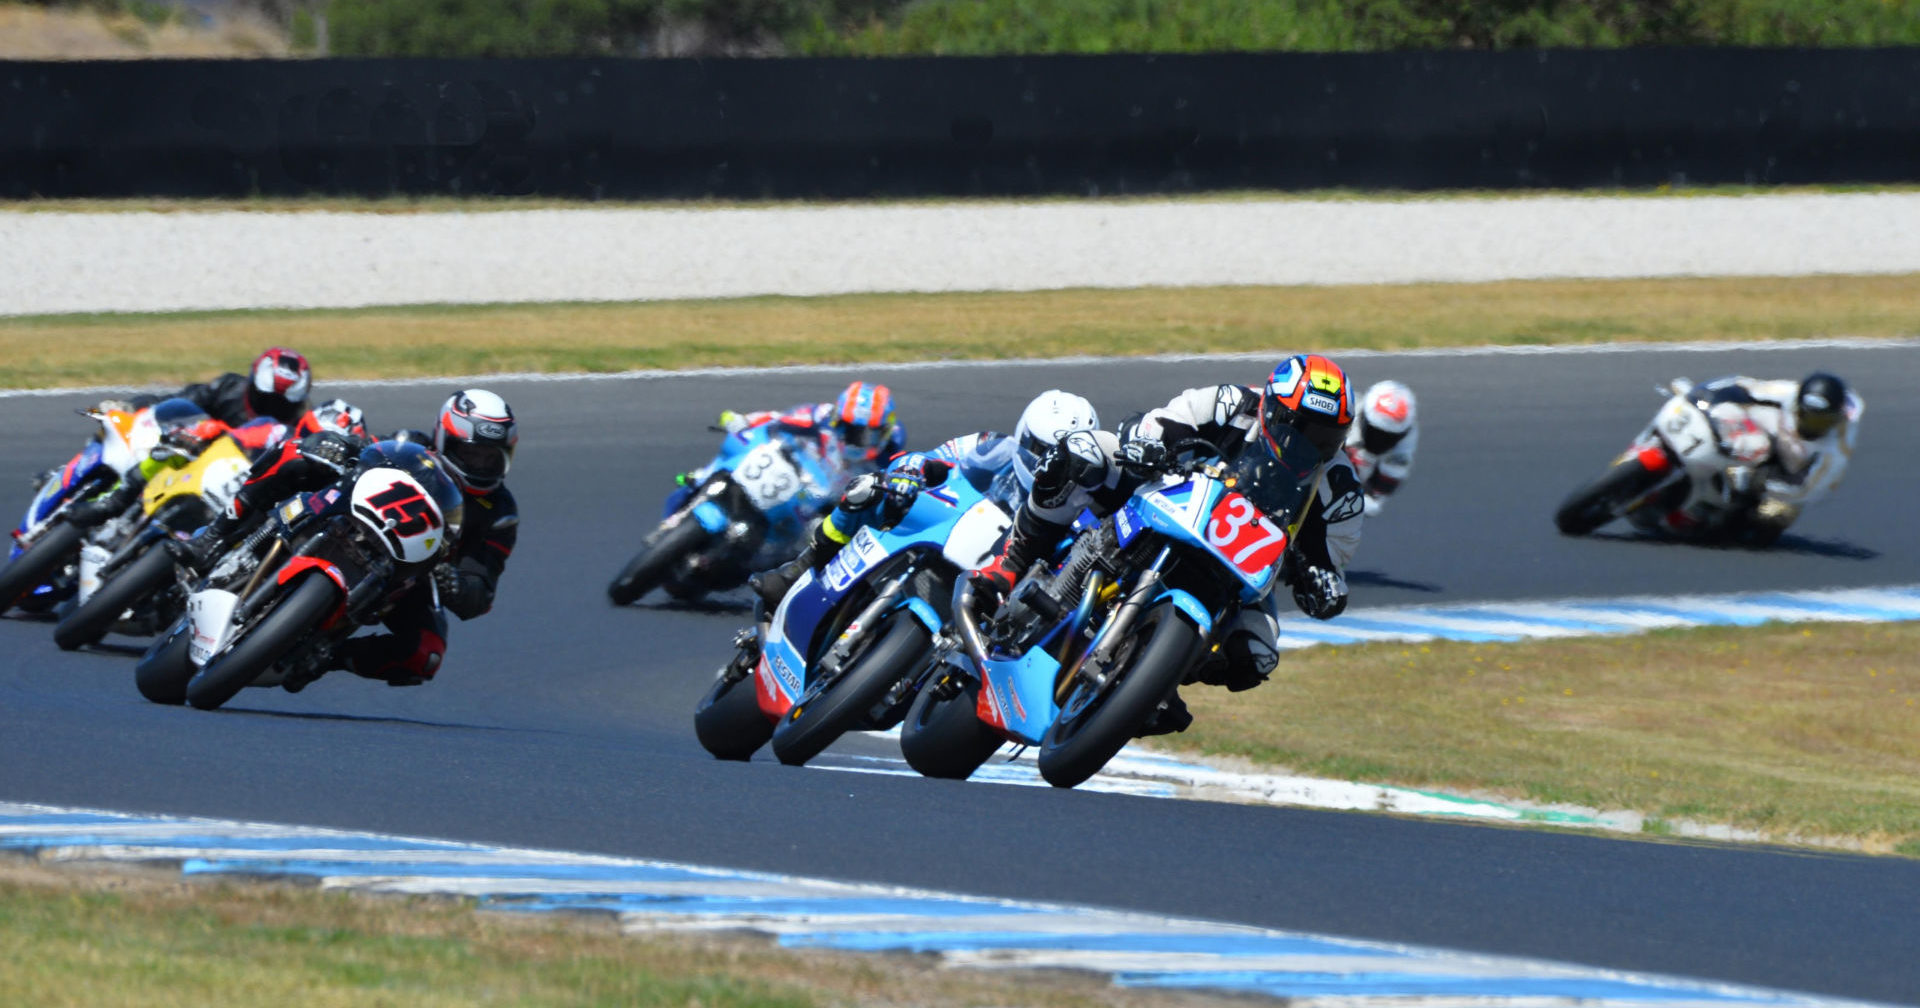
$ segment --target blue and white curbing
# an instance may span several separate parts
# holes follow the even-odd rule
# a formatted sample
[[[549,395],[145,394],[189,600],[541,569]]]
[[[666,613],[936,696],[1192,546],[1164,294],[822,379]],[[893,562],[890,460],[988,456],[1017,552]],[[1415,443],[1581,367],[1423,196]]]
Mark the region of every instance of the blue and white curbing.
[[[1509,642],[1528,639],[1636,633],[1654,629],[1728,625],[1751,626],[1769,622],[1835,621],[1878,622],[1920,620],[1920,585],[1801,591],[1525,601],[1356,609],[1327,622],[1283,619],[1279,643],[1286,648],[1393,641],[1426,641]]]
[[[1215,990],[1285,999],[1294,1006],[1429,1008],[1466,1004],[1504,1008],[1569,1005],[1603,1008],[1756,1005],[1837,1008],[1864,1003],[1679,978],[1080,907],[1040,904],[651,861],[279,825],[0,803],[0,849],[52,861],[111,861],[178,864],[187,876],[225,875],[313,880],[326,889],[471,896],[481,908],[512,911],[599,911],[617,915],[627,933],[732,930],[762,932],[789,949],[933,953],[954,966],[994,968],[1070,968],[1109,974],[1118,986]]]

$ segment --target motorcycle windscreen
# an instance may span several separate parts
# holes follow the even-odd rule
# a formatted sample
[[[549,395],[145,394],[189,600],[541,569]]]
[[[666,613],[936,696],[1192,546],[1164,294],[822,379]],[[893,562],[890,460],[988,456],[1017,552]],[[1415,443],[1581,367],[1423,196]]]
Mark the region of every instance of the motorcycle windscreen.
[[[1247,499],[1266,517],[1290,532],[1298,526],[1317,486],[1321,456],[1304,433],[1289,429],[1278,440],[1278,451],[1263,438],[1257,440],[1227,467],[1223,484]]]

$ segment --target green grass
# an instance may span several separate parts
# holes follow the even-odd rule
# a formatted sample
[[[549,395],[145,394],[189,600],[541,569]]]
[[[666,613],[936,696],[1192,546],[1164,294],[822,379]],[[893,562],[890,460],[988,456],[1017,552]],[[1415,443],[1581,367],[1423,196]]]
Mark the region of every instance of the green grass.
[[[1196,716],[1192,729],[1158,743],[1210,756],[1235,756],[1316,776],[1645,813],[1650,834],[1665,835],[1677,821],[1732,825],[1785,841],[1835,842],[1875,851],[1920,854],[1920,623],[1780,625],[1659,631],[1643,635],[1492,644],[1445,642],[1310,648],[1285,654],[1270,683],[1239,695],[1192,685],[1182,692]]]
[[[313,359],[318,380],[530,372],[612,372],[630,369],[1141,354],[1364,349],[1686,340],[1749,341],[1830,336],[1897,337],[1920,333],[1920,275],[1898,276],[1560,281],[1367,286],[1088,289],[1014,293],[888,294],[637,303],[395,307],[351,310],[202,312],[150,315],[74,315],[0,319],[0,388],[182,383],[241,365],[266,345],[294,346]]]

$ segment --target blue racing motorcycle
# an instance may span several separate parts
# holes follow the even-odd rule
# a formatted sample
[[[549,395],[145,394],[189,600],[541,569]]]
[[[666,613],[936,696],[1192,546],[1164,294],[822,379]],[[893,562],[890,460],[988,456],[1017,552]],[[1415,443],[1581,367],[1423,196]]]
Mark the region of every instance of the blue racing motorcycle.
[[[67,464],[39,475],[34,496],[14,533],[8,564],[0,568],[0,613],[15,606],[42,613],[73,594],[80,546],[85,530],[64,520],[65,511],[75,502],[108,490],[126,473],[133,471],[159,442],[160,430],[150,408],[137,410],[122,403],[107,403],[75,411],[98,424],[99,429]]]
[[[927,777],[966,778],[1006,742],[1038,747],[1037,766],[1049,784],[1071,788],[1095,774],[1146,725],[1157,709],[1209,657],[1213,634],[1242,607],[1262,605],[1317,487],[1320,457],[1304,437],[1289,437],[1273,452],[1251,447],[1233,462],[1184,460],[1161,468],[1117,511],[1077,537],[1059,567],[1036,563],[983,628],[973,616],[972,584],[960,580],[952,606],[962,647],[918,692],[902,724],[901,750],[908,763]],[[1179,452],[1215,450],[1205,441],[1190,441]]]
[[[839,475],[828,462],[773,420],[727,433],[715,458],[706,467],[682,476],[682,489],[669,498],[664,518],[606,589],[615,605],[627,605],[658,587],[685,601],[742,584],[752,572],[770,568],[797,554],[807,521],[831,504]]]
[[[880,730],[897,725],[923,676],[957,645],[948,629],[953,586],[963,573],[984,562],[1011,522],[1008,513],[961,478],[945,482],[943,470],[932,486],[920,492],[902,519],[886,531],[864,526],[819,572],[806,572],[785,595],[767,623],[736,638],[738,651],[696,709],[696,732],[703,746],[720,759],[746,759],[770,738],[776,757],[790,765],[805,764],[849,730]]]

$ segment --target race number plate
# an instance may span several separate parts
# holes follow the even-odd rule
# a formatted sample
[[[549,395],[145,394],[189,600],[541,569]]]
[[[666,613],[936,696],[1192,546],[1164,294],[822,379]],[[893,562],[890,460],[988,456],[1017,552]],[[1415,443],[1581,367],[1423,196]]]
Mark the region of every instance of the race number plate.
[[[1228,491],[1217,501],[1205,528],[1205,540],[1224,559],[1249,577],[1258,577],[1278,562],[1287,545],[1287,532],[1265,516],[1244,496]]]
[[[733,470],[733,480],[744,490],[755,507],[763,511],[776,507],[798,492],[801,486],[801,474],[776,445],[770,443],[758,446],[748,453]]]

